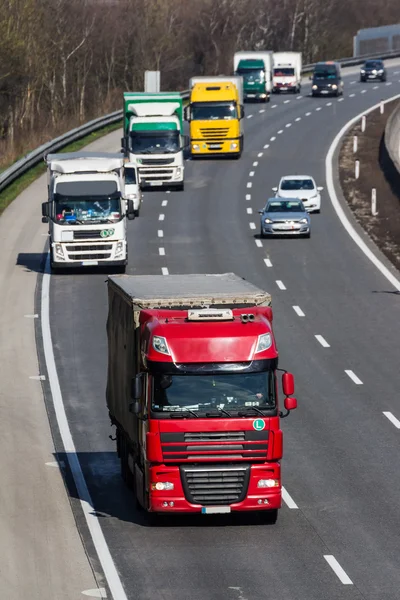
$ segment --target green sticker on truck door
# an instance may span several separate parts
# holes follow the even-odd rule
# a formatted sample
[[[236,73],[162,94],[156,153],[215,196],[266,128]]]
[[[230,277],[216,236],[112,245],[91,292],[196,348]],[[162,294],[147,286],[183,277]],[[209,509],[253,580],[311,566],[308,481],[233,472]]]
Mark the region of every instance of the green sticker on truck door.
[[[257,419],[253,421],[253,428],[257,431],[262,431],[264,428],[265,430],[265,421],[262,419]]]

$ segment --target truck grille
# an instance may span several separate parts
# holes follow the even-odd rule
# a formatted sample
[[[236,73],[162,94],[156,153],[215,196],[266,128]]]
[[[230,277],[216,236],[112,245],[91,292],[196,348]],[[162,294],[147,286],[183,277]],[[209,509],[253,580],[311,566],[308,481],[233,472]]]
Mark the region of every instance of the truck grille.
[[[90,230],[82,231],[76,230],[72,233],[74,233],[74,239],[80,240],[85,239],[101,239],[101,231],[103,230]]]
[[[216,141],[222,140],[223,139],[227,137],[229,130],[229,128],[217,128],[215,129],[201,128],[200,131],[205,140]]]
[[[72,260],[84,261],[87,260],[103,260],[110,259],[111,257],[111,253],[91,254],[93,253],[81,254],[69,253],[69,258]]]
[[[220,465],[214,467],[206,468],[195,466],[186,467],[182,466],[180,469],[182,483],[186,499],[191,503],[205,506],[210,505],[229,505],[243,500],[246,496],[248,486],[250,471],[249,465],[233,466],[224,466]]]
[[[91,244],[86,244],[84,245],[67,245],[66,248],[67,252],[71,253],[82,252],[89,252],[87,251],[93,252],[100,251],[98,252],[111,251],[112,249],[112,244],[105,244],[103,245],[99,244],[95,245]]]
[[[150,169],[148,168],[144,169],[140,168],[139,171],[141,179],[145,182],[156,181],[168,181],[173,179],[173,169],[169,168],[169,169],[164,168],[160,169]]]
[[[144,165],[168,165],[173,163],[174,162],[174,158],[170,158],[166,159],[141,159],[141,164]]]
[[[171,433],[161,433],[161,442],[164,462],[203,461],[213,459],[220,460],[246,460],[250,459],[266,460],[268,448],[269,430],[257,431],[250,431],[187,432]]]

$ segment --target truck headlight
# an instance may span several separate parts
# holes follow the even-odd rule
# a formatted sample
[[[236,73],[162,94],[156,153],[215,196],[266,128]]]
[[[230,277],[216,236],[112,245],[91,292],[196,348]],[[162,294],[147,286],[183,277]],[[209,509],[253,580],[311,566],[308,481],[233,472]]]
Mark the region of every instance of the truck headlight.
[[[361,74],[365,74],[365,69],[361,69],[360,73],[361,71]]]
[[[332,89],[336,90],[338,86],[336,84],[332,84],[332,87],[331,85]]]
[[[230,149],[233,150],[234,150],[238,148],[238,143],[236,142],[232,142],[230,145]]]
[[[379,69],[381,70],[378,70],[378,74],[382,74],[383,73],[383,69]]]
[[[176,170],[175,177],[176,179],[180,179],[182,176],[182,167],[177,167]]]
[[[270,348],[272,344],[272,338],[270,333],[265,333],[267,334],[263,334],[259,335],[258,340],[256,351],[256,353],[262,352]]]
[[[64,253],[62,245],[57,243],[56,245],[55,243],[55,251],[56,255],[62,258],[64,258]]]
[[[170,355],[170,353],[167,342],[165,337],[159,336],[154,336],[153,339],[153,348],[158,352],[166,355]]]
[[[198,151],[200,148],[201,147],[197,144],[192,144],[192,149]]]
[[[135,193],[131,193],[133,194],[127,194],[125,198],[128,200],[133,200],[137,199],[137,194]]]
[[[268,488],[279,487],[279,480],[275,479],[260,479],[257,484],[257,487],[260,488]]]
[[[157,482],[151,484],[151,489],[152,491],[156,490],[159,491],[169,491],[174,489],[174,484],[171,482]]]
[[[122,253],[123,255],[124,246],[123,242],[121,241],[117,243],[115,253],[115,258],[118,258]]]
[[[317,85],[313,85],[312,88],[313,90],[317,90],[318,88],[318,86]]]

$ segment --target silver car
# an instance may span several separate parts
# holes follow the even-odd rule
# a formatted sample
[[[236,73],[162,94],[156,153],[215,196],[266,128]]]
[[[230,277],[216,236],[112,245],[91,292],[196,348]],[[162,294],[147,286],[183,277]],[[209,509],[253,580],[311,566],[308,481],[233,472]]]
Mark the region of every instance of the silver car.
[[[309,213],[306,210],[301,200],[290,198],[269,198],[263,210],[259,210],[260,218],[260,233],[261,237],[268,236],[298,236],[310,238],[311,233],[311,221]]]

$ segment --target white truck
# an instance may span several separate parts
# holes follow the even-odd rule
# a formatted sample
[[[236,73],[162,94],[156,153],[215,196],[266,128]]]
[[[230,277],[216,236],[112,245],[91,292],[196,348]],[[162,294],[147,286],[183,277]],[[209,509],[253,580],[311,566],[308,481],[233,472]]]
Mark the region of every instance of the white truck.
[[[183,151],[188,143],[187,136],[183,136],[183,100],[179,92],[162,92],[156,93],[136,92],[127,92],[123,94],[124,110],[124,136],[121,141],[123,150],[130,162],[134,161],[138,164],[139,180],[141,188],[162,188],[184,190],[184,162]]]
[[[234,74],[243,78],[244,100],[260,100],[264,102],[269,102],[272,86],[273,51],[253,51],[243,52],[241,51],[234,54]]]
[[[120,153],[100,153],[74,152],[76,153],[50,154],[45,157],[47,165],[48,200],[42,204],[42,222],[49,222],[50,260],[52,270],[81,267],[105,266],[114,268],[120,272],[125,272],[128,259],[127,236],[127,220],[135,219],[133,199],[125,200],[124,181],[124,156]]]
[[[288,92],[299,93],[301,89],[302,58],[302,54],[298,52],[278,52],[273,54],[273,93]]]

